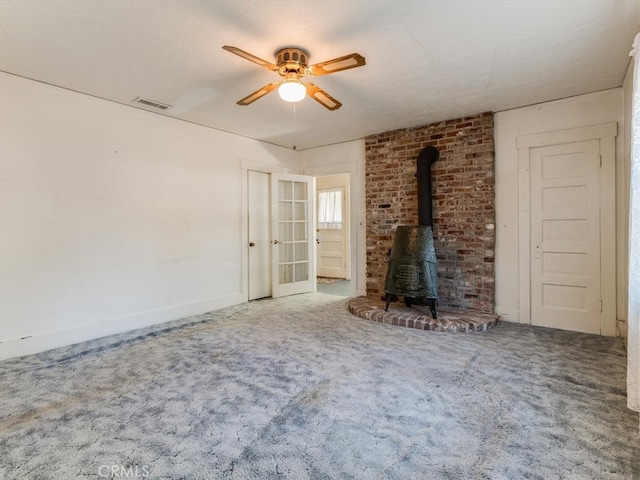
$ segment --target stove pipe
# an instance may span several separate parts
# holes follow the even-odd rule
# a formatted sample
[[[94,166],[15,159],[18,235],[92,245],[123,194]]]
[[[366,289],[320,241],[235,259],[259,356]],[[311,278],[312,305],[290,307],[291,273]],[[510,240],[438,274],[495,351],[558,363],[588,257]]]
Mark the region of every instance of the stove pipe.
[[[422,226],[433,226],[432,188],[432,181],[431,166],[439,157],[439,151],[436,147],[430,146],[426,146],[420,153],[417,159],[417,171],[416,175],[417,179],[418,207],[418,224]]]

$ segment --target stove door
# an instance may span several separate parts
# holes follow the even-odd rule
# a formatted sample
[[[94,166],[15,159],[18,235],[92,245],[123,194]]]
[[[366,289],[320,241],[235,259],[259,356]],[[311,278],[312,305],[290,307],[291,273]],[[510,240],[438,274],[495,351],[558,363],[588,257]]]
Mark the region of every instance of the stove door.
[[[273,298],[277,297],[314,291],[316,287],[316,270],[315,260],[316,256],[315,221],[315,181],[314,177],[298,175],[273,173],[271,177],[271,200],[272,234],[274,238],[272,242],[272,270]]]

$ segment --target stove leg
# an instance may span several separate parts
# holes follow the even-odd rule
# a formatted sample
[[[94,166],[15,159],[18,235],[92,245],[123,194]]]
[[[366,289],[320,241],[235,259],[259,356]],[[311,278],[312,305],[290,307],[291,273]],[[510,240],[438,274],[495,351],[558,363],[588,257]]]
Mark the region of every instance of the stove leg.
[[[390,294],[386,294],[386,302],[385,311],[389,310],[388,309],[388,307],[391,301],[392,297]]]
[[[430,309],[433,319],[437,319],[437,312],[436,308],[437,304],[437,299],[429,299],[429,305]]]

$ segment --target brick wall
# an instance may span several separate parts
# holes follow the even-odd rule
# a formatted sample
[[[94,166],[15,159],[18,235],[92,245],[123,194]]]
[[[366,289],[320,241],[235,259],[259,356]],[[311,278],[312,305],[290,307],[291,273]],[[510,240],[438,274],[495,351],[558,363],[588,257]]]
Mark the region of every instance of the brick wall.
[[[434,236],[438,265],[439,305],[457,308],[470,308],[493,313],[495,301],[494,276],[494,259],[495,241],[493,113],[485,113],[474,116],[441,122],[417,128],[411,128],[382,133],[366,137],[366,194],[367,296],[383,297],[388,255],[396,225],[418,225],[417,207],[416,160],[422,148],[430,145],[439,148],[440,157],[432,166],[434,225]]]

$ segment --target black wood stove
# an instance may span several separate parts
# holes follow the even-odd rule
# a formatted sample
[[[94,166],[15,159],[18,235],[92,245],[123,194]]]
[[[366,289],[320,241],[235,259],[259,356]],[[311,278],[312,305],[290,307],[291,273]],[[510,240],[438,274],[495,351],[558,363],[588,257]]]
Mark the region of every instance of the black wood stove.
[[[431,171],[431,166],[439,157],[439,152],[437,148],[429,146],[422,150],[419,155],[417,161],[418,209],[418,226],[398,226],[395,235],[389,258],[385,286],[386,310],[393,299],[398,296],[402,296],[407,307],[419,302],[428,304],[433,318],[437,319],[437,300],[438,296],[437,279],[437,266],[433,234],[432,188]]]

